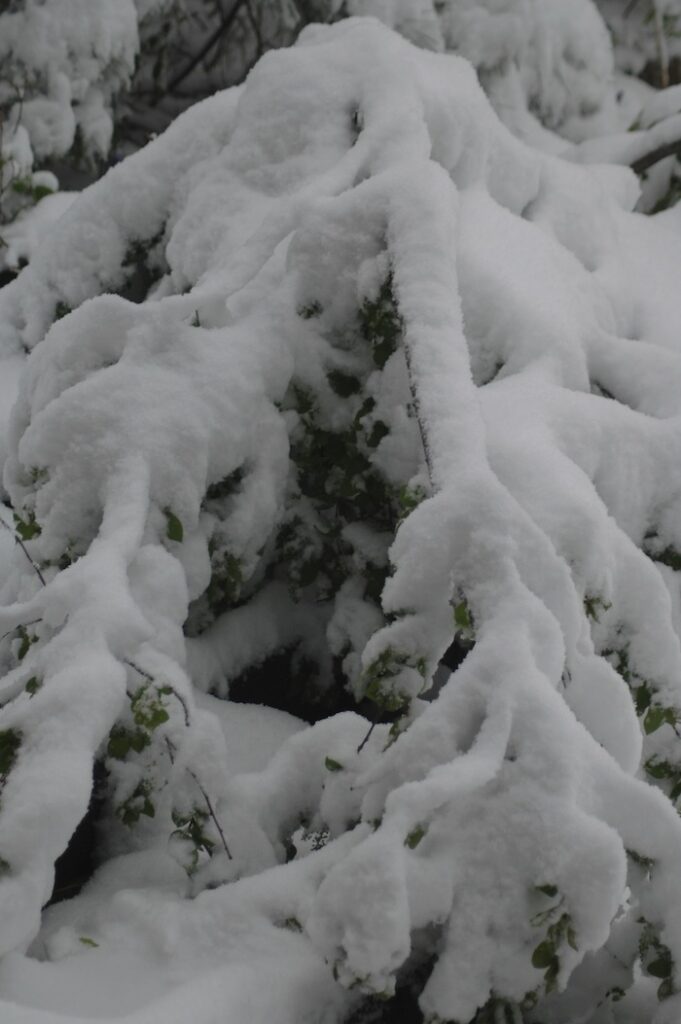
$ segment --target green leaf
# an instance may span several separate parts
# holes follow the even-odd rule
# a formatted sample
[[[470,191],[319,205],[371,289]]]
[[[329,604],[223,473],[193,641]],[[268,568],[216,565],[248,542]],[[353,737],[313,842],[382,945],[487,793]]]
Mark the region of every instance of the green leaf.
[[[182,543],[184,533],[182,524],[179,518],[167,507],[164,511],[167,520],[166,531],[166,535],[170,540],[178,543]]]
[[[611,608],[611,604],[599,596],[584,596],[584,606],[587,617],[598,623],[600,610],[606,611]]]
[[[325,767],[328,771],[333,772],[338,772],[344,770],[344,766],[339,762],[328,756],[325,759]]]
[[[640,716],[650,706],[652,698],[651,688],[644,682],[634,690],[634,694],[637,714]],[[623,672],[618,668],[625,681],[629,681],[630,675],[627,669]],[[620,664],[623,664],[621,659]]]
[[[366,441],[368,447],[375,448],[379,445],[381,441],[389,432],[389,428],[382,420],[376,420]]]
[[[541,885],[535,886],[535,889],[539,892],[551,898],[552,898],[558,895],[558,889],[556,885],[550,884],[545,884]]]
[[[466,599],[464,599],[454,607],[453,615],[455,624],[458,628],[465,632],[471,632],[473,627],[472,618]]]
[[[334,392],[341,397],[347,397],[356,394],[360,391],[361,385],[359,379],[353,375],[344,372],[339,370],[331,370],[328,375],[328,380],[331,387]]]
[[[150,781],[143,779],[138,784],[129,798],[116,808],[116,813],[125,826],[132,827],[139,819],[143,815],[151,818],[155,817],[155,808],[150,798],[152,787]]]
[[[673,726],[676,721],[676,715],[673,709],[662,707],[658,705],[653,705],[648,710],[643,721],[643,726],[645,734],[651,734],[661,727],[665,723]]]
[[[27,513],[26,519],[22,519],[16,512],[13,515],[15,531],[23,541],[30,541],[41,534],[41,528],[36,521],[33,512]]]
[[[534,1008],[538,1001],[538,995],[536,991],[531,991],[526,993],[520,1004],[521,1009],[528,1012]]]
[[[42,681],[36,676],[31,676],[25,685],[25,689],[31,698],[36,695],[36,694],[43,685]]]
[[[556,959],[556,951],[554,945],[549,940],[545,940],[535,948],[532,954],[531,962],[534,967],[538,969],[545,969],[551,967]]]
[[[58,301],[56,305],[54,315],[55,321],[63,318],[68,315],[72,312],[72,308],[66,303],[62,301]]]
[[[17,660],[22,661],[30,649],[33,644],[37,642],[37,638],[34,636],[29,634],[25,627],[21,626],[17,630],[18,636],[20,643],[17,653]]]
[[[645,764],[645,770],[650,776],[656,779],[662,779],[671,777],[676,773],[668,762],[658,760],[652,756]]]
[[[243,480],[244,474],[244,469],[240,466],[224,478],[209,485],[206,491],[205,497],[205,501],[221,501],[234,494],[238,489]]]
[[[123,761],[131,750],[140,754],[151,742],[149,735],[140,729],[132,731],[120,725],[113,727],[110,733],[107,746],[107,756]]]
[[[12,191],[20,195],[30,195],[32,186],[30,180],[25,178],[16,178],[11,183]]]
[[[674,986],[672,978],[670,977],[662,981],[662,983],[658,986],[657,993],[658,1000],[662,1001],[670,997],[674,994]]]
[[[666,978],[671,976],[672,972],[672,961],[670,956],[662,956],[648,965],[646,969],[648,974],[657,978]]]
[[[99,944],[89,937],[87,936],[80,936],[79,939],[80,943],[86,946],[94,948],[99,948]]]
[[[672,547],[665,548],[665,550],[658,554],[653,556],[654,560],[666,565],[676,571],[681,571],[681,554]]]
[[[411,849],[415,849],[420,843],[426,834],[427,828],[421,825],[418,825],[409,832],[405,839],[405,845]]]

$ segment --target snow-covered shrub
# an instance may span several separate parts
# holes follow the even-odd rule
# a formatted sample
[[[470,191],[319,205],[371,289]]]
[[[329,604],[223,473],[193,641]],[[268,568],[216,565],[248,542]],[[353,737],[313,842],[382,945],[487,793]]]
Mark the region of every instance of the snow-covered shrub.
[[[30,0],[8,0],[0,5],[0,271],[5,263],[13,268],[27,254],[15,252],[4,228],[59,187],[56,176],[43,168],[45,163],[77,149],[82,158],[101,161],[108,155],[113,132],[112,101],[116,93],[127,83],[133,71],[138,50],[137,11],[133,0]]]
[[[118,166],[71,205],[21,276],[0,293],[0,344],[4,353],[31,351],[12,423],[4,480],[20,541],[0,609],[0,951],[22,948],[36,933],[56,860],[87,807],[95,758],[108,773],[108,809],[100,855],[170,848],[201,895],[175,912],[160,889],[151,916],[163,928],[165,956],[182,928],[220,943],[229,968],[239,949],[289,951],[287,984],[302,986],[315,968],[310,1020],[362,1019],[400,986],[415,986],[426,1021],[675,1021],[679,1012],[681,826],[675,806],[681,785],[681,594],[678,239],[633,213],[637,184],[628,169],[581,167],[527,148],[500,124],[465,60],[416,48],[372,19],[305,30],[298,46],[265,55],[242,88],[217,95],[184,113],[161,138]],[[221,736],[198,691],[228,695],[230,683],[284,647],[310,708],[329,693],[376,711],[336,713],[291,737],[264,771],[232,777],[225,770]],[[438,663],[455,638],[465,659],[432,701],[428,693]],[[221,1003],[245,998],[223,962]],[[164,1020],[187,1020],[181,1004],[164,1004]],[[249,944],[249,921],[268,935]]]
[[[678,66],[681,50],[679,43],[681,36],[681,4],[677,0],[595,0],[612,34],[618,67],[632,74],[651,73],[654,67],[655,84],[666,86],[672,61]]]
[[[350,0],[349,7],[353,12],[378,16],[420,46],[456,53],[467,58],[473,65],[498,114],[513,131],[549,148],[557,146],[550,135],[542,133],[538,124],[560,133],[569,122],[593,115],[610,96],[613,67],[612,48],[606,27],[592,0],[471,0]]]

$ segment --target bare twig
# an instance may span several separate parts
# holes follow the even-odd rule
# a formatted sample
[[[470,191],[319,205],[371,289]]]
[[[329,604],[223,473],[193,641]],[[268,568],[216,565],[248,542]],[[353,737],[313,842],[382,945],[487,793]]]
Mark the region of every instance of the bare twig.
[[[19,624],[3,634],[0,638],[0,642],[14,633],[17,629],[24,628],[28,627],[28,626],[40,623],[43,620],[39,618],[40,619],[31,620],[28,622]]]
[[[670,79],[669,72],[669,59],[667,43],[664,30],[663,18],[659,0],[652,0],[656,39],[660,69],[660,84],[663,89],[668,88]]]
[[[210,816],[220,836],[221,841],[226,854],[229,860],[233,859],[230,849],[228,845],[222,828],[216,814],[209,796],[196,774],[191,769],[187,769],[188,773],[193,779],[200,791],[203,797]]]
[[[666,158],[674,155],[678,156],[681,155],[681,139],[676,140],[665,144],[645,154],[641,157],[631,163],[631,168],[635,173],[640,175],[657,163]]]
[[[200,791],[204,799],[209,814],[220,836],[221,841],[226,854],[229,860],[233,858],[221,825],[218,819],[209,796],[199,779],[193,770],[187,769],[188,773],[193,779]],[[175,765],[175,748],[171,740],[165,736],[165,740],[171,764]]]
[[[174,77],[164,90],[164,94],[170,94],[189,76],[203,59],[232,25],[245,0],[235,0],[233,6],[204,44],[185,68]]]
[[[371,724],[369,729],[365,736],[357,748],[358,755],[362,750],[369,740],[378,721],[373,721]]]
[[[38,564],[33,559],[27,549],[23,541],[11,527],[0,517],[0,524],[10,533],[25,555],[38,577],[42,585],[47,586],[46,581]]]
[[[248,18],[256,40],[256,53],[258,58],[264,53],[264,47],[261,28],[250,0],[245,0],[245,5]]]

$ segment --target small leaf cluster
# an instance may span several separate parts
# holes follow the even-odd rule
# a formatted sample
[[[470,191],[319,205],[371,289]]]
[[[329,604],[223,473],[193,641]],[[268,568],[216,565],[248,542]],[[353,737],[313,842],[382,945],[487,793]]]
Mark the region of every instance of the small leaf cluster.
[[[389,645],[367,666],[363,674],[364,695],[385,712],[407,712],[413,695],[402,691],[395,685],[395,681],[405,667],[412,668],[421,676],[425,685],[427,678],[427,662],[423,656],[397,651]]]
[[[475,641],[475,626],[474,619],[466,598],[462,596],[453,607],[453,617],[455,629],[455,637],[466,646],[471,646]]]
[[[153,785],[150,779],[144,777],[138,783],[130,796],[116,807],[116,814],[124,825],[131,828],[137,823],[142,815],[152,818],[155,816],[155,807],[152,800]]]
[[[418,824],[408,833],[404,841],[405,845],[410,849],[413,850],[417,848],[428,831],[427,825]]]
[[[187,814],[176,810],[172,811],[172,820],[176,827],[175,831],[171,834],[171,838],[182,840],[186,847],[188,854],[183,865],[188,875],[193,875],[198,869],[202,860],[211,855],[216,843],[206,834],[206,825],[209,819],[207,811],[194,806]]]
[[[24,542],[32,540],[41,534],[41,527],[36,521],[34,512],[29,510],[24,513],[23,517],[15,512],[13,513],[14,527],[16,533]]]
[[[675,727],[678,719],[677,710],[667,706],[655,699],[656,689],[650,681],[644,679],[635,672],[630,662],[628,645],[624,644],[614,648],[604,649],[600,655],[610,662],[631,689],[637,713],[642,722],[644,733],[649,735],[655,732],[665,724]]]
[[[658,999],[662,1001],[675,993],[674,976],[674,963],[670,950],[660,939],[655,927],[649,922],[642,918],[638,921],[643,925],[639,940],[639,954],[642,966],[648,975],[660,980],[657,991]]]
[[[16,630],[18,645],[16,652],[17,661],[22,661],[26,656],[31,647],[39,641],[35,634],[29,632],[25,626],[19,626]]]
[[[391,483],[375,465],[372,454],[389,433],[389,426],[375,414],[377,400],[364,392],[367,376],[384,366],[390,354],[398,348],[402,328],[392,292],[392,281],[388,276],[375,300],[364,299],[357,313],[358,329],[352,356],[347,355],[346,338],[342,358],[327,371],[327,385],[341,400],[341,424],[329,422],[322,410],[325,402],[306,383],[294,378],[282,406],[298,414],[291,429],[291,456],[292,470],[289,504],[276,541],[276,557],[295,600],[331,601],[346,580],[359,577],[363,583],[363,598],[380,608],[381,596],[389,570],[387,559],[379,565],[367,560],[360,571],[357,554],[345,538],[344,526],[360,522],[377,535],[393,535],[398,525],[426,495],[421,489]],[[322,312],[318,302],[298,311],[305,319]],[[345,655],[338,658],[339,671]]]
[[[215,481],[208,486],[202,504],[202,512],[212,517],[214,524],[208,547],[211,564],[211,579],[206,591],[192,606],[190,613],[191,629],[200,632],[209,625],[221,614],[239,604],[245,580],[244,568],[241,561],[230,548],[230,543],[226,535],[225,524],[231,513],[235,497],[238,493],[245,476],[245,468],[240,466],[220,480]]]
[[[401,341],[403,326],[394,295],[392,274],[389,274],[381,286],[376,299],[365,299],[359,311],[360,330],[363,338],[369,343],[375,365],[380,369],[384,367],[390,357],[397,349]]]
[[[209,548],[211,559],[212,573],[210,583],[206,591],[206,597],[211,610],[215,616],[238,604],[244,582],[244,575],[241,562],[232,552],[224,548],[218,552],[215,544],[211,541]]]
[[[130,696],[130,713],[133,726],[117,723],[112,729],[109,735],[107,746],[107,755],[114,760],[121,761],[127,760],[131,754],[140,754],[151,745],[154,732],[170,718],[164,699],[173,692],[171,688],[147,681]],[[132,827],[139,821],[140,816],[155,817],[155,809],[152,798],[154,786],[150,778],[142,777],[130,795],[116,807],[116,814],[125,826]]]
[[[165,226],[163,226],[153,237],[133,239],[128,245],[121,264],[123,282],[117,290],[119,294],[130,301],[141,302],[145,300],[151,287],[160,279],[166,269],[166,265],[162,248]]]
[[[600,622],[600,613],[608,610],[612,607],[611,603],[607,601],[601,595],[585,595],[584,600],[584,608],[586,617],[597,623]]]
[[[681,765],[672,763],[656,756],[652,756],[646,761],[644,766],[647,774],[652,778],[656,780],[665,780],[668,784],[668,796],[672,802],[676,802],[681,796]]]
[[[108,756],[120,761],[125,760],[130,752],[140,753],[151,744],[153,732],[161,725],[168,721],[169,717],[163,698],[172,693],[172,688],[149,683],[145,683],[130,696],[130,707],[134,728],[117,723],[110,732],[107,748]]]
[[[34,205],[47,196],[53,194],[53,190],[45,185],[39,184],[35,184],[31,177],[17,177],[12,181],[11,186],[12,191],[17,194],[30,200],[30,204]]]
[[[559,898],[556,903],[534,915],[530,922],[533,927],[543,927],[548,924],[545,937],[534,949],[531,959],[532,966],[544,972],[544,986],[547,994],[555,989],[560,968],[560,952],[566,943],[573,950],[578,951],[577,938],[570,914],[564,910],[565,898],[559,895],[558,889],[554,884],[547,883],[535,887],[535,891],[550,899]]]

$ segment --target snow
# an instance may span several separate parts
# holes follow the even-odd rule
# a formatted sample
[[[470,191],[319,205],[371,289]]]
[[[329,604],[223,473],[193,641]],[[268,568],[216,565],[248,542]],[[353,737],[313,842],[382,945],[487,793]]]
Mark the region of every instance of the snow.
[[[568,70],[589,62],[580,104],[596,107],[611,69],[601,24],[592,9],[583,32],[557,3],[546,4],[546,37],[520,38],[527,3],[446,5],[438,32],[432,11],[381,7],[381,16],[433,45],[419,50],[372,18],[308,28],[293,49],[268,53],[241,87],[207,100],[77,198],[52,227],[17,280],[0,292],[0,350],[11,374],[25,361],[8,431],[4,485],[29,537],[6,570],[2,589],[0,727],[22,738],[0,805],[0,855],[10,866],[0,885],[0,1009],[9,1023],[120,1018],[135,1022],[237,1020],[337,1024],[367,995],[389,995],[424,947],[437,960],[419,998],[427,1020],[471,1020],[494,992],[518,1003],[532,993],[557,1022],[582,971],[598,1002],[615,982],[631,989],[623,1010],[649,1004],[634,941],[622,978],[612,967],[594,981],[588,965],[645,916],[677,962],[681,956],[681,824],[670,800],[641,766],[655,757],[678,767],[674,724],[681,711],[680,593],[672,556],[679,551],[679,236],[666,221],[636,215],[637,183],[629,169],[564,159],[551,144],[530,148],[501,124],[466,60],[441,51],[455,30],[462,43],[528,68],[523,103],[541,87],[549,126],[575,114]],[[346,690],[404,711],[396,729],[341,711],[310,726],[274,710],[225,702],[232,681],[285,650],[295,674],[314,661],[312,688],[327,697],[342,671]],[[107,763],[109,796],[101,870],[78,898],[39,914],[51,888],[52,866],[87,807],[94,759]],[[305,460],[350,435],[382,496],[370,517],[347,511],[358,485],[343,478],[345,450],[324,465],[323,487]],[[471,649],[431,702],[423,698],[457,629]],[[123,297],[135,258],[161,275],[139,303]],[[390,345],[378,350],[367,323],[379,315]],[[549,978],[532,956],[551,939]],[[380,598],[366,591],[372,572],[380,576]],[[19,656],[19,626],[33,642]],[[395,491],[414,500],[397,513]]]
[[[51,195],[47,195],[33,207],[21,212],[13,222],[3,227],[3,239],[6,244],[6,250],[2,253],[4,264],[11,269],[17,270],[29,262],[38,251],[46,234],[52,230],[55,223],[70,206],[78,194],[74,192],[55,192]],[[49,180],[41,183],[55,191],[57,183],[53,175],[49,175]],[[40,171],[33,175],[34,184],[40,184],[39,177]]]
[[[104,865],[79,897],[54,907],[45,914],[43,928],[28,956],[13,952],[0,963],[0,1010],[3,1020],[59,1024],[68,1020],[153,1021],[162,1013],[165,1020],[183,1022],[190,1016],[209,1021],[228,1005],[231,1018],[238,1021],[245,1012],[253,1020],[275,1019],[294,1023],[332,1020],[331,1007],[340,1003],[320,958],[311,955],[298,934],[263,919],[254,924],[237,901],[227,912],[228,927],[208,924],[205,907],[200,910],[185,901],[186,875],[163,848],[115,859]],[[233,775],[263,770],[285,741],[305,727],[301,721],[270,708],[235,704],[200,695],[197,705],[218,715],[227,743],[226,769]],[[319,1013],[314,1009],[315,995],[329,1007]],[[268,984],[263,991],[261,970],[267,970]],[[227,958],[230,965],[226,973],[221,966]],[[188,942],[185,927],[194,934]]]
[[[112,126],[110,112],[104,112],[104,105],[110,108],[111,97],[130,77],[138,48],[137,17],[133,0],[123,0],[115,9],[105,0],[49,0],[45,3],[5,10],[0,17],[0,59],[6,63],[8,73],[2,87],[3,101],[13,99],[11,82],[34,85],[20,103],[15,101],[9,112],[9,125],[17,118],[28,133],[32,152],[38,159],[66,153],[72,145],[77,125],[81,128],[85,150],[101,150],[102,127],[93,125],[92,104],[99,104],[108,126],[103,132],[110,134]],[[78,118],[78,105],[83,102],[83,119]],[[44,91],[35,89],[36,82],[46,83]]]

